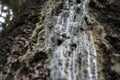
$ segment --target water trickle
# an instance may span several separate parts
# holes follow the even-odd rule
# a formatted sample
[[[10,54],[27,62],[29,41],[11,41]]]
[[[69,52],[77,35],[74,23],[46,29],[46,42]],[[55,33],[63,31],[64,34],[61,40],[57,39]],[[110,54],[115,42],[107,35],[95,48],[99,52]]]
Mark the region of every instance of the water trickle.
[[[50,67],[51,71],[50,74],[51,80],[98,80],[97,76],[97,55],[93,40],[93,38],[91,34],[88,34],[84,31],[87,27],[87,25],[84,19],[84,17],[89,17],[87,13],[87,9],[89,1],[90,0],[70,0],[72,1],[67,0],[65,4],[64,5],[62,12],[57,16],[55,16],[53,20],[57,20],[55,21],[53,21],[53,27],[52,29],[48,27],[46,29],[46,38],[45,43],[46,49],[50,58]],[[47,26],[49,26],[48,24]]]

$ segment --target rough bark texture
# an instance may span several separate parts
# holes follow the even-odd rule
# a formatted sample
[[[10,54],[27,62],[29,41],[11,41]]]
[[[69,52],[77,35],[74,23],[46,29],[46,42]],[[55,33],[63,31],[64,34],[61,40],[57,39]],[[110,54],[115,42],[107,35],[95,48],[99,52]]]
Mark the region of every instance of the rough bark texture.
[[[91,13],[100,24],[98,25],[102,26],[103,29],[102,30],[103,32],[98,32],[98,34],[102,33],[105,35],[103,36],[97,36],[97,38],[99,42],[96,43],[98,47],[99,59],[99,70],[101,71],[100,80],[120,80],[120,68],[119,70],[120,66],[120,33],[119,35],[120,29],[120,1],[118,0],[91,0],[90,4],[89,4],[91,9],[90,11]],[[100,26],[95,26],[98,27]]]
[[[47,0],[27,0],[22,6],[21,8],[10,24],[8,28],[4,29],[1,34],[0,41],[0,79],[5,80],[45,80],[49,77],[49,71],[47,68],[48,60],[47,60],[48,58],[43,48],[44,48],[44,42],[45,34],[43,22],[44,22],[45,17],[48,17],[45,15],[53,15],[57,14],[58,10],[56,10],[62,7],[62,3],[64,0],[55,1]],[[52,7],[52,11],[51,9]]]
[[[62,3],[64,3],[64,0],[28,0],[21,8],[10,24],[9,27],[3,30],[0,37],[0,80],[46,80],[49,76],[49,70],[47,66],[49,62],[48,56],[44,50],[44,44],[45,32],[44,27],[45,29],[44,23],[43,25],[45,19],[49,15],[54,16],[52,15],[57,15],[62,7]],[[89,5],[90,7],[90,11],[91,19],[93,19],[92,25],[90,24],[87,25],[92,26],[90,30],[89,28],[88,31],[92,32],[94,37],[94,40],[96,45],[98,56],[98,58],[99,80],[120,80],[120,33],[119,35],[120,29],[120,0],[109,0],[111,1],[105,0],[91,0]]]

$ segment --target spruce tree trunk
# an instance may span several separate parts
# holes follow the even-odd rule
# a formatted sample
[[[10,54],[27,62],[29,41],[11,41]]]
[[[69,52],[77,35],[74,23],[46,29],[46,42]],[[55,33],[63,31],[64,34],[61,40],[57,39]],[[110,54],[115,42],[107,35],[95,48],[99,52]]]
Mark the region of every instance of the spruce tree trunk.
[[[52,31],[54,26],[50,24],[52,23],[47,23],[51,21],[52,17],[58,16],[58,14],[61,13],[61,9],[62,10],[66,0],[27,0],[21,7],[18,11],[14,18],[6,29],[3,30],[0,35],[0,80],[54,80],[52,79],[54,78],[50,79],[51,74],[50,61],[51,53],[50,55],[50,50],[46,50],[45,42],[46,38],[46,34],[48,38],[49,36],[47,31]],[[111,2],[100,2],[100,0],[91,0],[89,4],[89,11],[88,13],[90,17],[88,20],[86,16],[84,16],[84,20],[85,22],[88,27],[86,29],[82,28],[80,28],[81,31],[86,33],[87,34],[91,34],[93,38],[97,53],[97,67],[98,79],[93,79],[96,80],[120,80],[120,34],[119,36],[120,28],[119,24],[120,18],[120,7],[119,5],[120,1],[118,0]],[[58,46],[62,44],[62,40],[57,40],[56,44],[58,45]],[[47,25],[47,27],[51,28],[50,30],[46,30],[46,25]],[[79,2],[81,1],[77,0],[77,3],[81,3]],[[71,45],[74,47],[77,45]]]

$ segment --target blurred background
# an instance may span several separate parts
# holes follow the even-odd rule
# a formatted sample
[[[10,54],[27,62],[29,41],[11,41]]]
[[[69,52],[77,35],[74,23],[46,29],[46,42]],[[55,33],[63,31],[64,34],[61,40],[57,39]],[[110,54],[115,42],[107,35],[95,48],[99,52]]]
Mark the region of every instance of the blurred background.
[[[23,4],[25,0],[0,0],[0,31],[5,27],[7,27],[10,21],[11,19],[12,21],[13,16],[16,14],[17,10],[20,6],[21,5]]]

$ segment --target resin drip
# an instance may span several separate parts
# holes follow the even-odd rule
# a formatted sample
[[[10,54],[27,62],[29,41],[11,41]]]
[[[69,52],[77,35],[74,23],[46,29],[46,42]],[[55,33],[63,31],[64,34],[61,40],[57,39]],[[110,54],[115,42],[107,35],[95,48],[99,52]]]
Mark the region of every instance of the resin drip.
[[[63,8],[59,14],[57,15],[59,16],[54,16],[48,23],[46,29],[46,38],[45,43],[46,49],[50,58],[50,68],[51,70],[50,75],[51,79],[49,80],[98,80],[97,76],[97,57],[96,50],[94,45],[93,38],[91,34],[86,33],[85,29],[87,28],[87,25],[84,19],[86,18],[84,17],[89,17],[87,13],[87,11],[89,0],[81,0],[81,2],[78,0],[72,0],[70,1],[66,1]],[[51,24],[52,22],[52,27],[49,25],[48,24]]]

